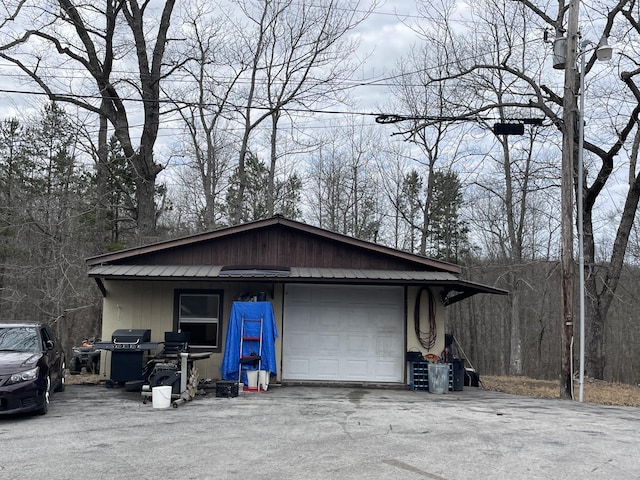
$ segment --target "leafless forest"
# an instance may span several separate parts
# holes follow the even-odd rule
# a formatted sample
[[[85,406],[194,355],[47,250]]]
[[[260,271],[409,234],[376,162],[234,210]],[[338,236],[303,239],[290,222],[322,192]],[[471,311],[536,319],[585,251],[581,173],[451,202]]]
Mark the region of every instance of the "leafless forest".
[[[372,1],[312,0],[104,0],[100,2],[0,0],[0,311],[3,318],[38,318],[56,326],[67,347],[100,331],[100,297],[87,277],[83,259],[87,256],[282,214],[326,229],[463,265],[468,279],[510,290],[509,297],[476,296],[448,309],[449,325],[479,371],[556,378],[560,367],[560,261],[563,236],[560,211],[563,140],[584,121],[583,150],[574,145],[571,201],[583,200],[583,218],[573,211],[572,227],[583,226],[587,335],[587,375],[638,384],[640,333],[635,313],[640,241],[635,219],[640,195],[638,114],[640,110],[640,7],[636,0],[581,1],[482,0],[474,2]],[[567,36],[568,11],[579,11],[579,34],[567,40],[578,49],[573,57],[584,61],[584,86],[563,80],[580,66],[556,61],[554,47]],[[598,62],[597,50],[607,42],[614,47],[613,59]],[[579,159],[583,159],[583,189],[578,191]],[[578,236],[568,254],[578,262]],[[578,98],[585,104],[577,116]]]

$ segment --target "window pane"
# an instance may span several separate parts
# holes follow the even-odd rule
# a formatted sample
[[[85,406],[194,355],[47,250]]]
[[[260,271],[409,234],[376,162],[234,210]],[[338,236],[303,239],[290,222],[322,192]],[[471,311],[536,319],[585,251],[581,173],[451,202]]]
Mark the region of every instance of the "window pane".
[[[181,323],[181,332],[190,332],[190,344],[196,346],[206,346],[217,347],[218,329],[218,324],[217,323]]]
[[[184,294],[180,296],[180,318],[218,318],[218,295],[190,294]]]
[[[219,338],[220,330],[219,326],[220,306],[220,295],[217,293],[206,293],[191,292],[187,293],[178,293],[179,310],[178,327],[180,332],[190,333],[190,345],[211,348],[219,348],[220,339]]]

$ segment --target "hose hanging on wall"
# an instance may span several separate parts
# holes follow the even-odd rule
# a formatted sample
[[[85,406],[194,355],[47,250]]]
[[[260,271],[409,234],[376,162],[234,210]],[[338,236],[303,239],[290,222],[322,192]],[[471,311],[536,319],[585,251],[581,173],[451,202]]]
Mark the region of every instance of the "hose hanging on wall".
[[[416,336],[421,346],[427,350],[431,350],[435,344],[437,335],[436,318],[435,309],[436,311],[435,299],[430,289],[426,287],[422,287],[417,295],[414,311],[414,327]],[[429,330],[428,335],[421,331],[420,326],[421,302],[422,294],[425,289],[428,293],[428,310]]]

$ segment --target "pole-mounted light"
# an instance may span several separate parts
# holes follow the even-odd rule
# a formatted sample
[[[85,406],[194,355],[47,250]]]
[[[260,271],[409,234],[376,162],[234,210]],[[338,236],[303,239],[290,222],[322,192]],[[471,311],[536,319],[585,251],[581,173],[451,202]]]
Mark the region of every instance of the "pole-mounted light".
[[[600,40],[597,47],[596,52],[596,56],[599,61],[607,61],[611,60],[613,52],[613,48],[608,45],[607,37],[603,36]]]
[[[580,336],[579,381],[579,402],[583,402],[584,398],[584,374],[585,352],[585,306],[584,241],[583,196],[583,187],[584,163],[583,159],[584,141],[584,93],[585,58],[587,51],[593,51],[585,48],[594,43],[588,40],[584,40],[580,45],[581,49],[578,53],[580,60],[580,91],[579,89],[580,103],[578,117],[579,126],[578,141],[577,203],[577,212],[578,220],[577,224],[579,241],[579,300],[580,304],[579,309]],[[612,47],[608,45],[607,38],[603,36],[598,44],[596,48],[596,58],[600,61],[607,61],[611,59],[613,51]]]

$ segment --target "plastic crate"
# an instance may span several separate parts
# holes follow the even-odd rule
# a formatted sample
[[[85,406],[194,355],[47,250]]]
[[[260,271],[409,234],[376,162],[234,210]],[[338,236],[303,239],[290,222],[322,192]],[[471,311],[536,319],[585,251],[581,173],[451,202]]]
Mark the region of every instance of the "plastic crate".
[[[239,389],[237,382],[229,381],[217,381],[216,384],[216,397],[226,397],[228,398],[233,397],[237,397]]]
[[[418,391],[428,391],[428,368],[429,362],[411,362],[410,375],[411,375],[410,384],[410,389]]]

